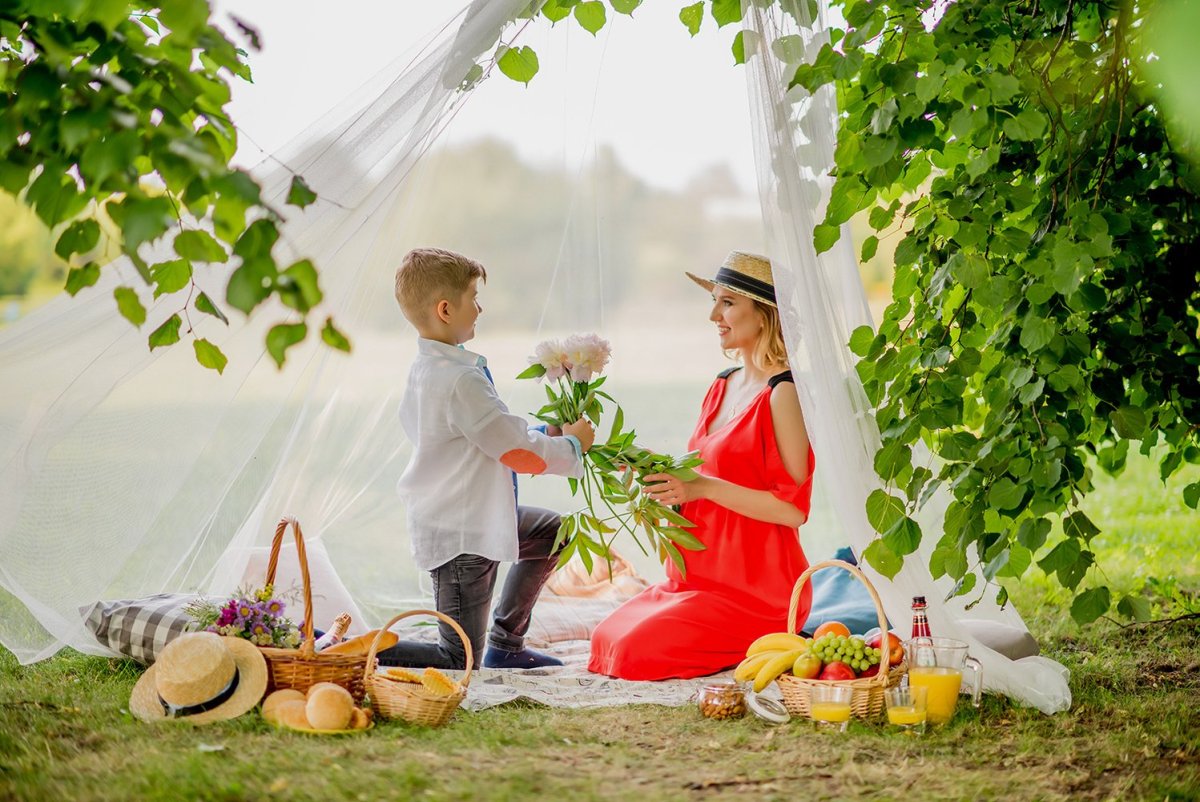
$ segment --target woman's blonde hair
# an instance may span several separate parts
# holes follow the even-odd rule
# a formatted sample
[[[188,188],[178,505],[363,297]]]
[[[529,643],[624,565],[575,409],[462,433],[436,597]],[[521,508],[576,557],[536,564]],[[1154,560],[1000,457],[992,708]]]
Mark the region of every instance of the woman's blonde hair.
[[[755,344],[750,353],[750,360],[754,367],[763,370],[778,367],[785,369],[788,367],[788,356],[783,336],[782,327],[778,309],[774,306],[751,299],[756,313],[762,321],[763,327]]]

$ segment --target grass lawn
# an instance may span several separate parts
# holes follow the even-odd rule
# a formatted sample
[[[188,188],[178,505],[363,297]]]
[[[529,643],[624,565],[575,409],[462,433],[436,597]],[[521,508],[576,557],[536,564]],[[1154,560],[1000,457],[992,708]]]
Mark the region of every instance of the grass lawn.
[[[1074,707],[1052,717],[988,696],[980,712],[961,708],[952,723],[919,739],[890,734],[882,725],[855,723],[844,736],[810,732],[801,722],[774,727],[752,718],[729,722],[703,720],[694,708],[631,707],[577,711],[511,705],[475,714],[460,712],[447,728],[431,730],[386,723],[365,734],[328,738],[274,731],[256,715],[207,727],[142,725],[124,710],[140,668],[130,662],[68,653],[26,668],[0,649],[0,800],[161,800],[339,799],[524,800],[888,799],[1175,800],[1200,799],[1200,619],[1123,628],[1104,620],[1082,630],[1070,621],[1060,593],[1036,575],[1012,594],[1047,654],[1070,668]],[[1099,482],[1088,511],[1105,531],[1095,542],[1105,577],[1114,587],[1137,588],[1148,575],[1159,578],[1160,616],[1176,616],[1198,609],[1198,516],[1178,502],[1180,487],[1200,474],[1194,467],[1162,489],[1150,464],[1134,462],[1124,476]]]

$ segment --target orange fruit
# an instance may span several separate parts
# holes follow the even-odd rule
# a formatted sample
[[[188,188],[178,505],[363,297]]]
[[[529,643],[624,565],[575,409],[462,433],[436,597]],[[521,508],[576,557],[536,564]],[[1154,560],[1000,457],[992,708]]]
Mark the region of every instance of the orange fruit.
[[[824,623],[817,628],[813,635],[814,640],[818,639],[827,634],[832,634],[838,636],[849,637],[851,633],[849,629],[842,623],[835,621],[830,621]]]

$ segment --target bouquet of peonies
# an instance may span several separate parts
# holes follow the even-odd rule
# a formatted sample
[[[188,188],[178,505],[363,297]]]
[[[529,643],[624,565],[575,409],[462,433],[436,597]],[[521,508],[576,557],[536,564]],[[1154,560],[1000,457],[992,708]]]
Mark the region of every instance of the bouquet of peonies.
[[[297,648],[301,639],[299,630],[294,623],[283,615],[286,606],[282,600],[274,596],[274,589],[270,584],[257,591],[239,589],[234,596],[221,605],[209,599],[199,599],[185,609],[199,623],[201,630],[223,635],[244,638],[259,646],[283,648]]]
[[[623,411],[617,404],[609,436],[604,442],[599,436],[585,456],[583,479],[568,479],[573,496],[582,492],[585,508],[563,516],[555,546],[566,542],[559,559],[560,567],[577,552],[589,573],[592,569],[594,555],[605,559],[612,571],[611,545],[620,532],[627,532],[644,554],[657,553],[661,560],[671,559],[682,573],[685,569],[679,547],[700,551],[706,547],[685,528],[694,525],[675,510],[640,492],[646,475],[665,472],[687,482],[697,476],[694,468],[703,462],[695,451],[678,458],[652,452],[635,444],[635,431],[625,431]],[[530,367],[518,375],[519,379],[545,379],[548,402],[533,416],[555,427],[587,417],[597,427],[603,412],[603,401],[617,403],[601,388],[607,378],[601,375],[611,356],[610,344],[593,333],[539,343],[530,359]]]

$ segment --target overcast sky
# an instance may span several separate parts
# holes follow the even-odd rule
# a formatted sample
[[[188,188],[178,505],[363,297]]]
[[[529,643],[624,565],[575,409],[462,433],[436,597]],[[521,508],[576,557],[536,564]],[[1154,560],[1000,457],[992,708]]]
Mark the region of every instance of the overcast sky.
[[[679,187],[697,172],[716,163],[729,163],[743,188],[752,189],[754,178],[744,67],[734,66],[730,49],[736,26],[718,30],[710,17],[693,40],[678,19],[680,3],[649,0],[631,18],[609,12],[609,22],[596,38],[569,18],[552,27],[542,19],[530,27],[521,42],[536,48],[542,69],[527,88],[495,72],[474,94],[447,134],[451,142],[493,135],[514,143],[525,159],[573,167],[590,153],[596,142],[612,144],[622,162],[639,175],[660,186]],[[254,85],[234,79],[231,112],[247,137],[268,151],[275,149],[403,53],[425,42],[462,8],[465,0],[339,0],[218,0],[217,23],[230,29],[225,12],[231,12],[260,29],[263,51],[251,54]]]

